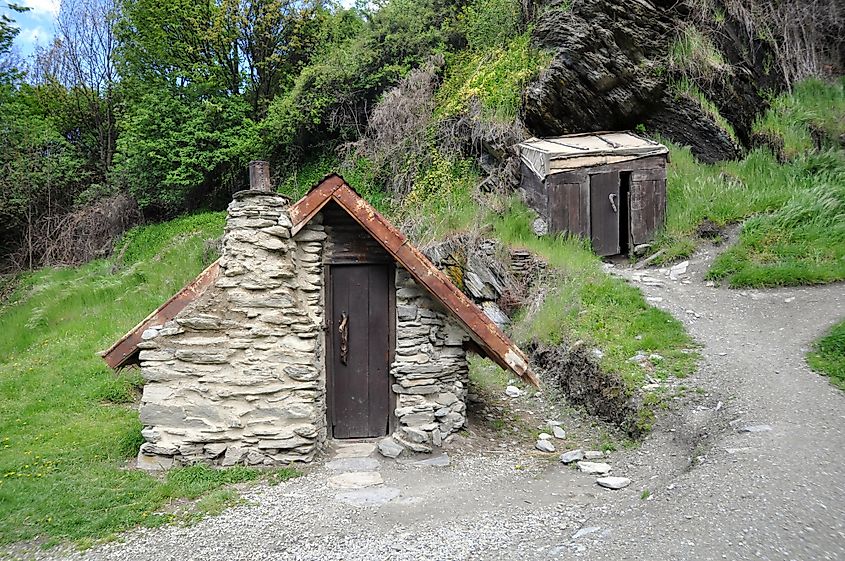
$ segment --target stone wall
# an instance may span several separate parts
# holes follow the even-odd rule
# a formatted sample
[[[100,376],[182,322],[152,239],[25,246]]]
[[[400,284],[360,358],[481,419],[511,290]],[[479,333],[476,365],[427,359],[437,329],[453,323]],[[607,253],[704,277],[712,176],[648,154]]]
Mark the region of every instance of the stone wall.
[[[418,452],[430,452],[451,434],[461,429],[465,423],[465,401],[468,379],[468,368],[464,343],[469,339],[464,329],[410,277],[404,269],[397,267],[396,285],[397,289],[397,337],[395,357],[390,369],[394,382],[392,388],[396,396],[397,429],[391,438],[406,448]]]
[[[140,358],[142,374],[146,380],[140,410],[145,442],[139,453],[139,466],[154,469],[201,461],[222,464],[272,465],[296,460],[309,461],[326,438],[325,368],[323,362],[323,280],[321,260],[325,235],[318,216],[292,240],[285,198],[272,194],[249,191],[238,193],[229,207],[229,217],[223,243],[220,276],[215,284],[171,322],[145,331]]]

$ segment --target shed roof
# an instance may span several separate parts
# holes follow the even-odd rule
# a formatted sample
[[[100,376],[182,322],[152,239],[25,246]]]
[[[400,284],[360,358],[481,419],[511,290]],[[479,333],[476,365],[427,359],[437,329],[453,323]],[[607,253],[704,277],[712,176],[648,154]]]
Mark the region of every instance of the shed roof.
[[[652,156],[667,154],[669,150],[663,145],[629,131],[603,132],[582,133],[544,139],[532,138],[523,142],[518,145],[521,160],[542,180],[548,175],[562,171],[615,163]]]
[[[363,227],[401,265],[438,301],[462,324],[483,355],[537,387],[540,381],[531,370],[526,356],[477,305],[461,291],[401,233],[338,175],[332,173],[316,185],[300,200],[289,208],[289,212],[293,225],[291,234],[296,235],[328,202],[335,202]],[[219,265],[216,261],[178,293],[152,313],[102,354],[105,360],[113,369],[137,361],[142,332],[149,327],[172,319],[191,301],[197,298],[219,276]]]

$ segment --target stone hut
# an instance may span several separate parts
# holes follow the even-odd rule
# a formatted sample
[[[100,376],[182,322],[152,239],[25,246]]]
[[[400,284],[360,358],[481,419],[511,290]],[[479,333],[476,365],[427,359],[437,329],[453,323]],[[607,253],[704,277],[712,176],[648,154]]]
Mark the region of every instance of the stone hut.
[[[311,460],[329,439],[383,438],[380,448],[388,455],[403,451],[430,452],[466,424],[467,351],[480,353],[534,385],[538,383],[524,355],[488,317],[338,175],[328,176],[295,205],[270,189],[266,166],[256,162],[250,172],[256,188],[236,193],[229,207],[221,258],[103,354],[113,369],[139,363],[145,383],[140,409],[144,441],[138,456],[138,465],[152,470],[199,462],[227,465],[274,465]]]

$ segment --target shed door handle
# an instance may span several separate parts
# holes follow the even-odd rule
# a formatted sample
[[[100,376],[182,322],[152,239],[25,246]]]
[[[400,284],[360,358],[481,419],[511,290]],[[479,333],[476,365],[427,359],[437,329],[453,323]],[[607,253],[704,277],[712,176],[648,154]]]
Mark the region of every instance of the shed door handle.
[[[610,195],[609,193],[609,199],[612,209],[614,213],[618,213],[617,199],[617,195],[615,193],[611,193]]]
[[[348,353],[348,316],[346,312],[342,312],[339,324],[338,331],[340,335],[340,360],[343,365],[347,365]]]

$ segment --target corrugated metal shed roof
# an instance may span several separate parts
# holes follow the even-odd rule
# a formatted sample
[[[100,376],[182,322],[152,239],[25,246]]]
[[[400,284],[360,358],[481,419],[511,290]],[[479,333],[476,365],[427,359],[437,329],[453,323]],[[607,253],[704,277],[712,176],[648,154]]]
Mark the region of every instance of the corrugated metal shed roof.
[[[408,272],[466,328],[467,332],[485,355],[503,368],[511,371],[533,385],[539,387],[539,380],[531,370],[526,356],[477,305],[462,292],[393,226],[338,175],[332,173],[310,190],[308,194],[290,208],[290,215],[293,225],[292,234],[296,234],[329,202],[335,202],[373,236]],[[173,319],[189,302],[197,298],[218,276],[219,268],[215,262],[179,293],[156,310],[102,355],[110,367],[118,367],[136,361],[141,334],[150,326]]]
[[[628,131],[604,132],[583,133],[543,139],[532,138],[518,145],[521,160],[542,180],[548,175],[562,171],[609,164],[668,153],[668,149],[661,144]]]

